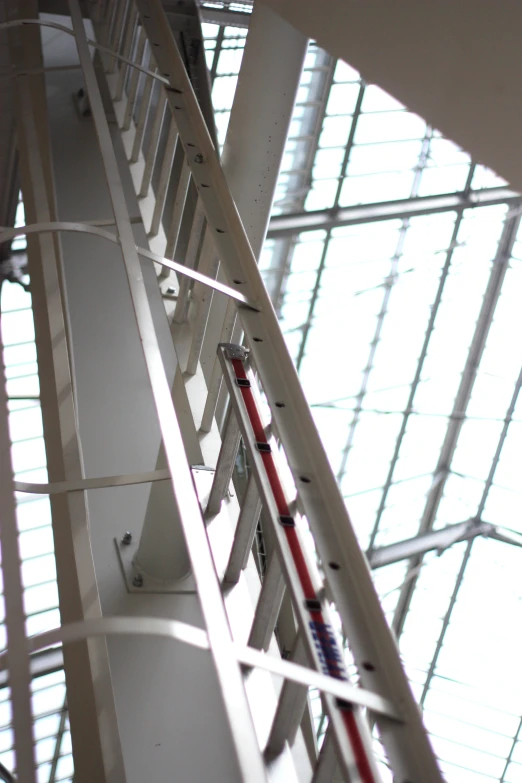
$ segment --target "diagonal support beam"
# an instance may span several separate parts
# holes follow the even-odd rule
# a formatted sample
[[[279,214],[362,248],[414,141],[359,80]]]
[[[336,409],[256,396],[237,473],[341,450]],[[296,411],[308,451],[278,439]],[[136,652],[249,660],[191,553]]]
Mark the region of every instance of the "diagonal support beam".
[[[470,540],[466,548],[447,611],[443,620],[442,628],[439,636],[434,654],[430,664],[420,701],[422,706],[429,690],[450,623],[453,611],[464,576],[472,551],[473,540]],[[476,518],[480,519],[485,507],[489,492],[493,483],[500,457],[517,404],[522,387],[522,367],[515,385],[512,396],[498,441],[495,453],[477,510]],[[503,542],[521,546],[522,537],[515,532],[500,528],[495,528],[489,536]]]
[[[419,529],[420,534],[430,531],[433,527],[444,491],[466,411],[471,397],[478,369],[484,350],[510,260],[520,221],[520,216],[508,217],[505,222],[496,257],[493,262],[490,276],[468,355],[442,447],[434,474],[434,480],[423,513]],[[400,593],[393,623],[397,637],[401,635],[418,578],[418,574],[405,583]],[[410,560],[411,569],[417,568],[422,563],[422,555],[418,555]]]
[[[471,520],[430,532],[393,544],[375,549],[367,554],[371,569],[377,569],[415,556],[419,556],[435,550],[441,552],[456,543],[465,540],[470,540],[482,535],[492,537],[496,530],[495,526],[485,522]]]

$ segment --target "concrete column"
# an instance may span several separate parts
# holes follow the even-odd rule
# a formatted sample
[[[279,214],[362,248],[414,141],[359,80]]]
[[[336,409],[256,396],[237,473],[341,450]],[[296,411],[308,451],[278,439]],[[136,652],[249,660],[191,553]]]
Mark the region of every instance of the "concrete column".
[[[308,44],[308,39],[261,2],[255,2],[222,156],[222,163],[229,185],[254,253],[259,258],[266,234],[282,159]],[[201,355],[201,364],[208,384],[216,359],[216,350],[225,316],[226,304],[222,297],[214,296]],[[235,339],[240,339],[236,329]]]

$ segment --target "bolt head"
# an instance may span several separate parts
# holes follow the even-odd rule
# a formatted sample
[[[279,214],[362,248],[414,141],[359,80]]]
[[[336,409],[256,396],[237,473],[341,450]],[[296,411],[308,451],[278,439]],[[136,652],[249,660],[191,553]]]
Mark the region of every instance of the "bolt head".
[[[139,588],[143,586],[143,578],[141,574],[136,574],[133,579],[133,583],[132,581],[133,586]]]
[[[195,155],[194,159],[195,163],[201,164],[204,162],[204,158],[202,154],[200,153],[199,153]]]
[[[126,531],[123,535],[121,539],[121,544],[124,545],[128,545],[131,543],[132,539],[132,534],[130,531]]]

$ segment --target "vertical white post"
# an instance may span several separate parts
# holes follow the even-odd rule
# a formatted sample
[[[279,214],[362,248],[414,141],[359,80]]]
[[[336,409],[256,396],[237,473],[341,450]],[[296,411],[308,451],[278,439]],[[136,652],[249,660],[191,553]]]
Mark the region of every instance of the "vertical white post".
[[[266,234],[276,187],[308,44],[308,39],[263,3],[255,2],[251,19],[222,156],[222,164],[228,183],[254,254],[258,261]],[[202,354],[202,365],[209,368],[207,379],[209,394],[202,425],[204,432],[210,429],[220,384],[221,372],[216,354],[218,342],[239,342],[239,330],[234,331],[235,309],[220,297],[213,297]],[[223,324],[228,322],[228,333],[222,332]]]

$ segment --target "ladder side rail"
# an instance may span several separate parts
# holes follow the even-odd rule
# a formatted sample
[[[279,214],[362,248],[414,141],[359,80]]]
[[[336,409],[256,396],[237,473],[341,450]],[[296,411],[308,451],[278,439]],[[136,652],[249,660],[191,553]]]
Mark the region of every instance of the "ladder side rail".
[[[248,294],[250,299],[258,302],[259,311],[239,310],[242,326],[247,336],[258,372],[280,434],[321,559],[328,574],[328,581],[358,666],[363,685],[402,707],[406,717],[404,727],[379,720],[379,730],[395,775],[412,783],[440,783],[441,775],[418,709],[401,663],[396,642],[388,626],[365,559],[360,547],[277,320],[198,104],[173,37],[168,27],[160,0],[137,0],[138,9],[149,39],[156,44],[155,54],[161,73],[169,73],[170,86],[166,92],[209,223],[214,233],[217,250],[231,284]]]
[[[255,395],[255,381],[252,371],[245,367],[246,350],[239,346],[220,346],[218,350],[227,387],[230,395],[231,411],[236,415],[266,516],[270,521],[274,536],[277,552],[307,654],[315,669],[339,679],[349,681],[344,665],[342,651],[330,622],[324,597],[306,555],[279,476],[275,455],[267,439]],[[372,742],[368,726],[359,709],[350,704],[340,702],[328,694],[323,694],[323,699],[336,740],[344,773],[349,783],[379,783],[380,778],[374,764]]]

